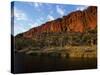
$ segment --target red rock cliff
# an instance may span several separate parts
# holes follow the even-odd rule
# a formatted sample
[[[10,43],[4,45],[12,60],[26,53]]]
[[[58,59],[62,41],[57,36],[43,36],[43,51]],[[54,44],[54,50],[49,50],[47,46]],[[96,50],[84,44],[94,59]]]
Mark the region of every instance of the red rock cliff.
[[[97,24],[97,7],[95,6],[91,6],[86,9],[82,11],[78,11],[72,12],[66,16],[64,16],[61,18],[59,18],[55,20],[47,22],[44,24],[42,24],[42,25],[31,29],[23,34],[23,36],[27,38],[31,38],[37,34],[44,32],[82,32],[80,33],[87,31],[88,29],[91,30],[95,29]]]

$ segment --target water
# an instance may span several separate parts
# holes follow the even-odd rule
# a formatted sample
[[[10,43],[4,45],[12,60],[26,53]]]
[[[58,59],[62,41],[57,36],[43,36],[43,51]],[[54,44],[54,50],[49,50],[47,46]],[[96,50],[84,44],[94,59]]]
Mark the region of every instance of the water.
[[[97,68],[97,60],[95,59],[77,59],[79,58],[75,59],[71,59],[58,57],[42,56],[36,56],[28,55],[20,53],[15,53],[15,58],[14,62],[15,60],[14,67],[14,73],[26,73],[37,72],[41,72],[56,71],[60,71],[69,70],[73,70],[88,69],[92,69]]]

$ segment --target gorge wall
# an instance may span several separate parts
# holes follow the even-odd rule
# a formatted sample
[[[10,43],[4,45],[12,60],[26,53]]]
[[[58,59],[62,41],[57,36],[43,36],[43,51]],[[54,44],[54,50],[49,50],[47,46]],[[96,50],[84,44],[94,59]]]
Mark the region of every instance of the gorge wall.
[[[97,25],[97,7],[95,6],[91,6],[86,9],[82,11],[77,11],[71,12],[71,13],[67,15],[62,17],[63,18],[59,18],[55,20],[47,22],[37,27],[33,28],[28,31],[24,33],[23,32],[23,37],[30,38],[31,38],[37,34],[39,33],[48,32],[81,32],[81,33],[91,30],[96,29]]]

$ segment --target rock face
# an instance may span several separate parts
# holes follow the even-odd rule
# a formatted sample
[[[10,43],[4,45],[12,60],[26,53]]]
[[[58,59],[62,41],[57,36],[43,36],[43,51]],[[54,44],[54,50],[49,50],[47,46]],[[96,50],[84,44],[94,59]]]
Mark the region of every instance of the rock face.
[[[76,11],[71,13],[66,16],[64,16],[61,18],[59,18],[55,20],[47,22],[44,24],[43,24],[40,26],[33,28],[28,31],[24,33],[23,32],[23,37],[27,38],[31,38],[37,34],[39,33],[48,32],[82,32],[80,33],[86,32],[86,31],[95,29],[97,26],[97,7],[95,6],[91,6],[86,9],[82,11]]]

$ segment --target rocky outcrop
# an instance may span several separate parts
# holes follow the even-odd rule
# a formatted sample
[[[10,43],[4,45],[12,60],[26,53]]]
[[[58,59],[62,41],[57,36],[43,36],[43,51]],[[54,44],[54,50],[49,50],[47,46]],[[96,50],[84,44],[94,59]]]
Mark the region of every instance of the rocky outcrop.
[[[55,20],[47,22],[46,23],[39,26],[31,29],[28,31],[24,33],[23,32],[23,37],[28,38],[33,38],[31,37],[35,36],[40,33],[47,32],[45,33],[52,32],[82,32],[80,33],[86,32],[86,31],[95,29],[97,25],[97,7],[95,6],[91,6],[86,9],[82,11],[76,11],[71,13],[66,16],[64,16],[61,18],[59,18]]]

